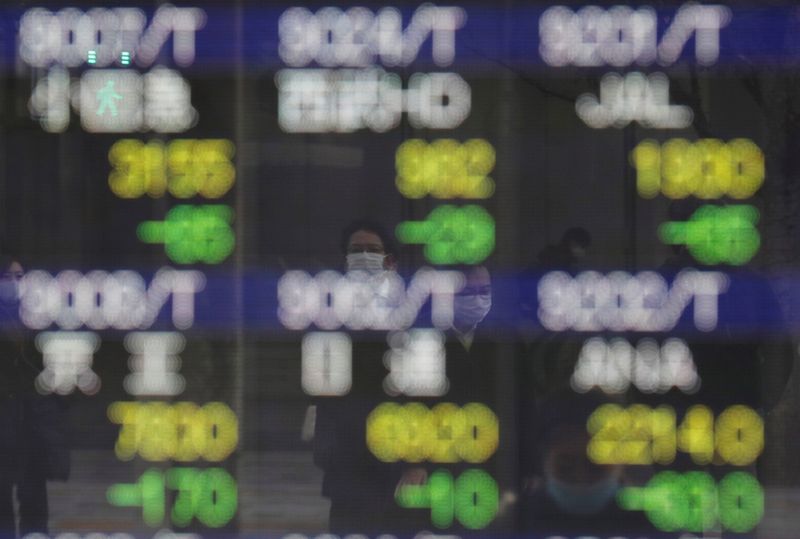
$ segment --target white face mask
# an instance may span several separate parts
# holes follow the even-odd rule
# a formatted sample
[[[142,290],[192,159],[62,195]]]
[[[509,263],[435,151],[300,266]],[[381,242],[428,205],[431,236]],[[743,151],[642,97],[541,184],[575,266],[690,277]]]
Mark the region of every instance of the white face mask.
[[[454,319],[456,324],[461,327],[467,327],[471,328],[475,326],[483,320],[491,309],[492,301],[490,294],[477,294],[475,295],[456,295],[454,298]]]
[[[17,280],[13,279],[0,279],[0,302],[7,303],[15,303],[19,301],[19,284]]]
[[[378,253],[360,252],[362,253],[355,253],[347,254],[346,257],[347,271],[361,270],[370,273],[377,273],[384,270],[384,263],[385,255]]]

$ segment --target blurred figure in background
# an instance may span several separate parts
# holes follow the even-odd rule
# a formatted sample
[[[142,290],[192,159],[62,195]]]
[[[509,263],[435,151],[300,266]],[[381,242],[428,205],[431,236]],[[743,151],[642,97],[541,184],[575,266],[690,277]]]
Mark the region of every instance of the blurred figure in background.
[[[386,397],[381,388],[386,373],[382,359],[387,347],[385,332],[366,332],[352,333],[352,386],[347,395],[335,397],[320,397],[315,400],[314,442],[314,463],[323,470],[322,495],[330,500],[329,531],[340,534],[356,532],[364,533],[382,531],[396,506],[393,496],[400,472],[397,468],[378,461],[369,451],[366,445],[366,417]],[[376,301],[391,302],[390,287],[385,277],[395,269],[394,250],[390,238],[379,223],[367,220],[357,220],[343,230],[340,244],[347,272],[353,278],[367,279],[373,284]]]
[[[33,350],[30,337],[18,319],[19,287],[24,272],[18,256],[0,256],[0,345],[0,537],[9,538],[27,534],[37,532],[46,534],[48,530],[48,505],[46,481],[50,479],[66,480],[69,473],[69,456],[67,436],[67,415],[66,404],[61,397],[52,395],[42,396],[35,391],[35,380],[42,369],[38,354]],[[18,509],[18,523],[15,511],[14,492]]]
[[[565,231],[559,243],[555,245],[548,245],[539,253],[537,261],[537,268],[544,270],[559,270],[570,271],[579,270],[583,266],[588,250],[591,246],[592,242],[591,234],[585,229],[581,227],[572,227]]]
[[[619,464],[601,465],[591,462],[587,455],[587,448],[590,438],[586,426],[587,418],[600,406],[613,400],[595,391],[581,395],[565,390],[545,400],[541,405],[539,413],[533,422],[523,424],[521,457],[522,493],[520,512],[522,530],[539,534],[584,534],[603,535],[607,533],[636,533],[653,530],[642,512],[623,511],[617,504],[615,498],[618,491],[626,482],[625,468]]]
[[[62,397],[54,395],[40,396],[35,389],[35,381],[42,369],[38,355],[33,349],[30,339],[18,318],[20,282],[24,271],[17,256],[0,256],[0,265],[3,269],[0,282],[0,537],[15,537],[37,532],[47,534],[48,528],[47,479],[66,480],[69,474],[69,453],[67,435],[67,408]],[[13,511],[16,504],[19,509],[18,515]]]

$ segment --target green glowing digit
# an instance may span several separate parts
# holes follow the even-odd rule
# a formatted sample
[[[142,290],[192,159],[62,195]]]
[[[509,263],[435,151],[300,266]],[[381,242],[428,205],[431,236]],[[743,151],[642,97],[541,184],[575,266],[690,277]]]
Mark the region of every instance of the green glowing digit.
[[[406,221],[396,227],[397,238],[403,243],[412,244],[425,244],[424,252],[427,260],[435,264],[465,263],[470,264],[478,264],[487,258],[494,249],[495,239],[495,223],[491,215],[480,206],[470,205],[459,207],[451,205],[443,205],[434,209],[425,221]]]
[[[725,263],[735,265],[742,265],[750,261],[760,248],[760,236],[756,226],[759,215],[757,209],[748,205],[737,205],[721,207],[707,205],[700,208],[685,222],[666,222],[659,229],[659,236],[666,244],[685,244],[693,256],[702,264],[714,264]]]
[[[456,481],[454,501],[456,515],[459,521],[466,527],[470,529],[480,529],[486,527],[496,516],[499,504],[499,495],[497,483],[488,473],[477,469],[466,470]]]
[[[455,518],[465,527],[471,529],[480,529],[486,527],[496,516],[499,503],[499,493],[496,481],[487,473],[478,469],[471,469],[464,472],[454,481],[452,474],[444,469],[432,473],[426,485],[410,485],[401,487],[396,494],[396,501],[400,506],[408,508],[419,508],[430,507],[432,523],[439,528],[449,528]]]
[[[194,468],[181,468],[170,469],[166,475],[166,483],[169,488],[178,492],[172,507],[171,516],[173,524],[183,527],[189,525],[194,517],[198,503],[199,496],[198,487],[199,487],[198,476],[200,472]]]
[[[711,529],[717,521],[718,514],[716,485],[713,479],[709,474],[697,471],[684,473],[684,491],[688,505],[686,513],[686,522],[685,529],[690,531],[699,532]]]
[[[720,520],[724,527],[738,533],[745,533],[751,531],[761,521],[764,511],[764,492],[758,481],[751,475],[745,472],[734,472],[727,475],[719,483],[719,504]]]
[[[117,484],[110,487],[107,492],[107,499],[110,504],[122,507],[136,506],[141,505],[143,518],[146,523],[151,526],[157,526],[161,524],[164,518],[165,508],[165,488],[164,479],[161,472],[155,469],[151,469],[142,474],[138,482],[134,484]]]
[[[226,259],[234,249],[235,235],[230,225],[233,215],[232,208],[224,205],[204,205],[200,206],[178,205],[169,211],[164,221],[147,221],[140,224],[137,229],[137,234],[140,240],[146,243],[164,243],[167,255],[175,262],[183,264],[198,262],[217,264]]]
[[[238,504],[238,491],[235,479],[225,470],[221,468],[210,468],[203,471],[199,479],[199,497],[196,509],[196,516],[205,525],[214,528],[222,527],[232,519],[236,512]]]
[[[429,482],[429,492],[431,512],[431,519],[434,525],[440,528],[447,528],[452,524],[455,511],[454,498],[454,484],[452,475],[448,472],[443,470],[439,470],[431,475]]]
[[[764,509],[764,494],[759,482],[746,472],[734,472],[726,475],[717,486],[709,473],[696,471],[683,474],[670,471],[657,473],[645,487],[630,487],[621,489],[617,495],[618,506],[626,510],[643,510],[655,527],[666,532],[686,531],[701,532],[714,528],[718,522],[726,529],[739,533],[750,532],[762,520]]]

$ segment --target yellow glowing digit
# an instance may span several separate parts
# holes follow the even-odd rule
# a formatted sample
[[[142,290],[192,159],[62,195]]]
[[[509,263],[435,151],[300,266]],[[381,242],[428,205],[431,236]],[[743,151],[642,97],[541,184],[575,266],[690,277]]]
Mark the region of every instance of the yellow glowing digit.
[[[404,446],[403,459],[409,462],[420,462],[428,458],[431,447],[435,441],[435,435],[430,413],[427,407],[420,403],[407,403],[400,412],[400,418],[403,431],[402,443]]]
[[[120,424],[121,428],[115,444],[115,453],[118,458],[122,460],[131,460],[136,455],[139,443],[138,412],[138,407],[137,403],[131,402],[113,402],[108,409],[108,416],[111,422],[116,424]]]
[[[694,144],[700,158],[700,175],[694,186],[694,195],[703,199],[710,199],[717,198],[728,192],[732,181],[733,163],[730,150],[726,144],[717,139],[701,139]]]
[[[652,460],[657,463],[662,464],[668,464],[674,461],[676,453],[676,419],[674,411],[670,406],[662,405],[652,411],[651,417],[652,425]]]
[[[587,420],[587,430],[591,437],[587,445],[587,455],[592,462],[599,464],[612,464],[618,462],[618,449],[619,441],[628,429],[630,422],[628,414],[621,406],[614,404],[604,404],[597,408]]]
[[[465,420],[465,428],[456,446],[457,451],[460,457],[467,462],[476,463],[482,462],[489,458],[496,451],[499,441],[499,421],[493,411],[483,404],[477,403],[468,403],[462,408]]]
[[[171,458],[175,451],[177,444],[177,433],[174,410],[169,404],[160,402],[150,402],[140,405],[138,413],[141,430],[138,451],[142,458],[149,461],[163,461]]]
[[[661,186],[661,149],[657,142],[650,140],[646,140],[638,144],[631,154],[632,165],[636,168],[637,185],[637,189],[640,195],[645,198],[653,198],[660,192]]]
[[[204,424],[201,416],[198,412],[198,406],[192,402],[180,402],[173,405],[177,441],[173,458],[178,461],[184,462],[188,462],[196,460],[200,457],[205,448],[206,444]]]
[[[430,179],[433,175],[429,171],[433,165],[427,158],[428,145],[425,141],[418,139],[410,139],[400,145],[396,153],[396,169],[397,173],[396,184],[400,193],[409,198],[416,199],[427,195],[431,186]]]
[[[661,153],[662,167],[662,191],[666,197],[676,199],[684,198],[691,195],[702,175],[702,156],[696,147],[685,139],[676,138],[670,140],[663,145]]]
[[[453,139],[438,139],[429,144],[423,140],[412,139],[401,144],[396,153],[395,161],[397,173],[396,184],[399,191],[408,198],[421,198],[428,195],[438,198],[487,198],[494,193],[494,181],[487,175],[493,170],[495,163],[495,150],[485,139],[471,139],[462,144]]]
[[[433,431],[435,435],[430,454],[430,461],[444,463],[453,463],[459,461],[458,446],[461,437],[468,427],[464,412],[457,405],[450,403],[440,403],[431,410],[431,422]]]
[[[146,144],[134,139],[124,139],[115,143],[109,151],[109,161],[113,168],[109,176],[109,186],[116,195],[122,198],[137,198],[146,193],[152,197],[158,197],[163,195],[166,183],[163,150],[163,146],[160,141],[152,141]]]
[[[698,464],[709,464],[714,456],[714,415],[708,407],[701,405],[695,405],[688,410],[677,432],[677,441],[679,449],[690,454],[693,461]]]
[[[495,185],[493,180],[489,175],[494,168],[496,160],[496,154],[492,145],[484,139],[470,139],[464,143],[463,147],[466,160],[466,167],[468,180],[467,184],[469,187],[464,196],[471,198],[490,198],[494,192]]]
[[[626,412],[629,418],[630,424],[621,441],[618,448],[618,456],[620,463],[631,464],[651,464],[653,461],[651,449],[652,431],[652,410],[647,406],[638,404],[630,406]]]
[[[209,461],[217,462],[225,459],[236,449],[239,437],[238,428],[238,419],[233,411],[226,404],[219,402],[212,402],[203,406],[199,412],[204,420],[205,446],[202,452],[203,457]]]
[[[430,194],[437,198],[453,198],[462,195],[466,188],[467,174],[464,152],[460,143],[452,139],[438,139],[429,146],[431,159],[436,162],[436,166]]]
[[[195,145],[193,154],[196,191],[203,197],[213,199],[221,197],[229,191],[235,182],[235,168],[231,160],[234,155],[234,146],[231,141],[224,139],[210,139],[208,140],[198,140]]]
[[[401,438],[402,427],[400,417],[401,406],[395,403],[387,402],[381,404],[374,409],[367,418],[366,427],[366,442],[369,449],[376,458],[384,462],[395,462],[402,459],[405,453],[404,442]]]
[[[748,139],[734,139],[728,143],[733,163],[732,180],[729,191],[730,196],[737,199],[744,199],[750,197],[760,188],[764,181],[765,173],[764,155],[758,146]]]
[[[169,190],[172,195],[179,198],[189,198],[197,194],[194,175],[195,174],[192,157],[193,151],[196,141],[191,139],[178,139],[170,142],[167,147],[167,163],[169,174]]]
[[[751,408],[741,405],[734,405],[723,411],[717,419],[716,426],[716,449],[718,454],[729,463],[738,466],[745,466],[754,462],[764,449],[764,426],[761,417]]]

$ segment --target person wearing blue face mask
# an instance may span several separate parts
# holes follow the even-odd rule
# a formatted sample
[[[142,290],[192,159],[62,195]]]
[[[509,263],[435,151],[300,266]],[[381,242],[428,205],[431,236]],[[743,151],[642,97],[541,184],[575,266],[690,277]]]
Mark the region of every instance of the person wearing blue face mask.
[[[471,344],[478,325],[483,321],[490,311],[492,306],[492,294],[491,279],[488,269],[484,266],[473,266],[463,270],[466,280],[464,285],[455,295],[453,299],[453,328],[462,344],[468,349]]]
[[[19,257],[0,256],[0,268],[4,269],[0,275],[0,355],[0,537],[13,537],[35,533],[48,533],[48,505],[46,481],[50,479],[66,480],[69,473],[69,452],[67,446],[67,405],[60,396],[40,395],[35,391],[35,380],[42,369],[40,357],[32,349],[30,336],[18,319],[21,283],[24,273]]]
[[[537,418],[533,424],[524,424],[522,437],[529,436],[529,443],[521,445],[521,471],[523,478],[519,512],[522,530],[539,534],[579,535],[584,534],[602,535],[616,533],[622,535],[654,531],[642,512],[623,511],[616,502],[616,495],[628,480],[626,470],[622,465],[614,464],[601,465],[588,460],[587,449],[590,437],[586,429],[586,420],[597,407],[613,401],[608,397],[596,392],[578,395],[564,389],[542,402]]]

